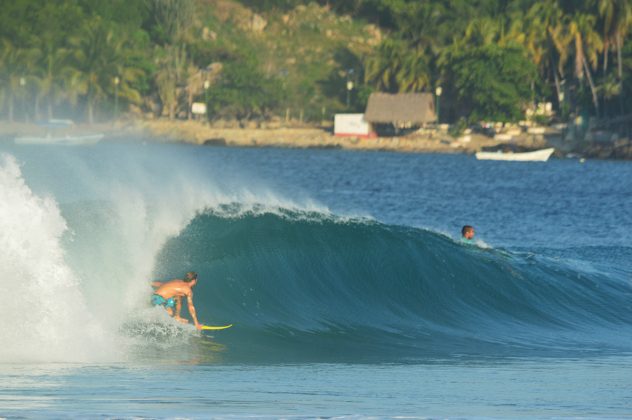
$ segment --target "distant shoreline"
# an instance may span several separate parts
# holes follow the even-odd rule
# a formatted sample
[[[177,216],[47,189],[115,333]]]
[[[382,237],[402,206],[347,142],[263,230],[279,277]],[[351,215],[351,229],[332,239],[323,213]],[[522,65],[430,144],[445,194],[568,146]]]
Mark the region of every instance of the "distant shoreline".
[[[454,153],[473,154],[485,147],[500,146],[508,142],[479,134],[471,133],[455,138],[445,131],[435,129],[419,130],[405,136],[365,138],[355,137],[337,137],[324,128],[311,127],[239,128],[215,126],[196,121],[168,120],[123,120],[113,123],[88,125],[78,124],[69,129],[59,130],[60,135],[78,135],[96,133],[103,133],[106,137],[105,141],[127,137],[135,137],[158,143],[181,143],[202,146],[302,148],[405,152],[410,153]],[[557,157],[565,157],[569,152],[583,157],[606,159],[632,159],[632,145],[627,139],[624,143],[608,145],[588,143],[580,150],[573,150],[562,140],[561,133],[549,135],[521,135],[514,138],[510,143],[524,148],[531,149],[555,147]],[[32,123],[12,123],[0,122],[0,142],[13,141],[13,137],[26,135],[37,136],[46,136],[47,129]]]
[[[327,130],[319,128],[294,128],[290,127],[268,128],[220,128],[193,121],[176,121],[157,120],[140,122],[143,131],[153,136],[198,145],[249,147],[314,148],[336,148],[350,150],[411,152],[424,153],[474,153],[483,146],[492,145],[497,142],[484,136],[477,136],[466,143],[457,141],[446,133],[442,133],[435,130],[422,133],[417,133],[401,137],[378,137],[372,138],[350,137],[341,137],[335,136]]]
[[[55,130],[58,135],[78,135],[96,133],[104,133],[106,137],[105,142],[109,139],[131,136],[162,143],[182,143],[201,146],[254,147],[308,148],[406,152],[429,153],[474,153],[484,146],[494,145],[498,142],[483,135],[472,136],[466,143],[453,138],[448,133],[431,130],[400,137],[379,137],[371,138],[349,137],[337,137],[324,128],[308,127],[247,128],[222,128],[196,121],[161,120],[144,120],[122,121],[112,124],[96,124],[90,125],[78,124],[69,129]],[[12,141],[15,136],[46,136],[47,129],[38,125],[29,123],[0,123],[0,141]]]

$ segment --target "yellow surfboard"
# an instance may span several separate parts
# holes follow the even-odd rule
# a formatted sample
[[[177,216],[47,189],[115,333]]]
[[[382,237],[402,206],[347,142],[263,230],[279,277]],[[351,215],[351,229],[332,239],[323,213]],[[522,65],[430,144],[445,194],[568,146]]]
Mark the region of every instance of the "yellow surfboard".
[[[221,330],[229,328],[233,326],[233,324],[228,324],[230,325],[220,326],[212,326],[202,325],[201,330]]]

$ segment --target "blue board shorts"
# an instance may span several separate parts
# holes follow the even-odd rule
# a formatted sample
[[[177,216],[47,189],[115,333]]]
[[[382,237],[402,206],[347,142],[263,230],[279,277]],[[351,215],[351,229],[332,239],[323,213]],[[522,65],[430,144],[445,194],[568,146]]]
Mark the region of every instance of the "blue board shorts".
[[[174,308],[175,306],[175,299],[172,297],[168,299],[166,299],[163,297],[157,294],[153,294],[152,297],[152,304],[156,306],[163,306],[166,308]]]

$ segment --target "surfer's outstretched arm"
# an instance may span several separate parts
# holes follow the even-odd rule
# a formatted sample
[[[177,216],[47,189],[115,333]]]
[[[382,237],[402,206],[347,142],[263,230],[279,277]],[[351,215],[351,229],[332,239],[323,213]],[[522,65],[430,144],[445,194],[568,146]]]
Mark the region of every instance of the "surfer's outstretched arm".
[[[187,300],[189,312],[193,320],[195,327],[199,330],[201,329],[201,325],[199,323],[197,319],[196,312],[193,302],[193,294],[191,291],[187,296]]]
[[[181,296],[176,296],[175,299],[176,306],[175,307],[175,316],[176,318],[180,318],[181,311],[182,305],[182,300]]]
[[[182,296],[177,296],[173,299],[175,299],[175,311],[174,318],[180,322],[185,323],[185,324],[189,322],[187,319],[181,317],[182,300]]]

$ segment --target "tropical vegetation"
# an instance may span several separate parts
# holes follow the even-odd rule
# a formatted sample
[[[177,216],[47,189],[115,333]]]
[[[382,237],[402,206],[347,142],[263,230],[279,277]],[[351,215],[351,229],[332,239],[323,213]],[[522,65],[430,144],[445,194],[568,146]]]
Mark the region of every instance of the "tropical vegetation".
[[[516,121],[524,118],[526,108],[541,102],[551,102],[559,118],[588,114],[605,119],[632,113],[632,71],[632,0],[127,0],[13,0],[0,7],[0,120],[37,120],[65,117],[91,122],[106,121],[126,115],[180,119],[195,118],[190,109],[194,102],[206,102],[209,119],[261,120],[278,119],[317,121],[329,119],[334,112],[363,110],[370,92],[441,92],[441,121]]]

